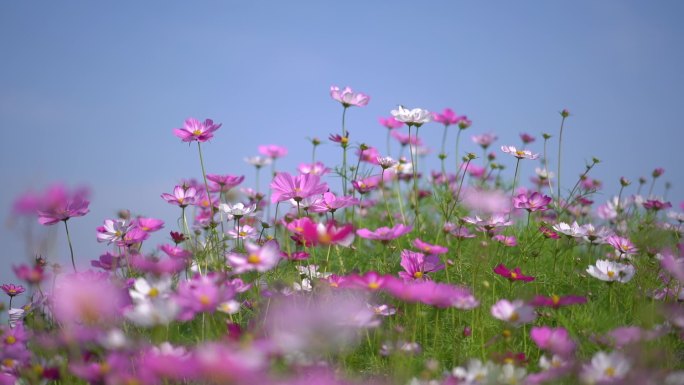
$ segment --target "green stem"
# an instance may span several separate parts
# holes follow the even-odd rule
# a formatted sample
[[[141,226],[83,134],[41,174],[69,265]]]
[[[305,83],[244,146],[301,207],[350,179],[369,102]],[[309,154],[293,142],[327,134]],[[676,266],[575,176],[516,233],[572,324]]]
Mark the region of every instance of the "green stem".
[[[347,147],[345,144],[343,147],[343,161],[342,168],[343,190],[342,195],[345,195],[347,191]],[[342,137],[345,138],[347,137],[347,133],[345,123],[347,107],[346,106],[343,108],[342,121]]]
[[[566,117],[562,115],[562,118],[559,135],[558,153],[557,176],[557,198],[556,196],[558,207],[560,207],[561,191],[560,193],[561,185],[561,156],[562,142],[562,138],[564,123]]]
[[[68,218],[67,220],[63,220],[65,227],[68,242],[69,246],[72,264],[74,272],[75,273],[77,273],[77,271],[75,263],[73,248],[67,223]]]

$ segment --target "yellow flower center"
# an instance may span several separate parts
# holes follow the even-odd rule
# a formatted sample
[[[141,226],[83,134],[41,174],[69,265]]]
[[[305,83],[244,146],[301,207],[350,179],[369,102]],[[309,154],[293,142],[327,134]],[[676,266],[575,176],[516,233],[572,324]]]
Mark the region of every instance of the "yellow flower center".
[[[430,252],[431,251],[431,247],[427,245],[425,246],[423,246],[423,250],[427,252]]]
[[[16,338],[14,336],[10,335],[11,336],[7,336],[5,339],[6,344],[10,345],[14,345],[12,344],[16,343]]]
[[[608,377],[612,377],[611,378],[615,376],[615,369],[613,367],[609,367],[604,370],[604,374]]]
[[[34,364],[32,368],[33,372],[40,376],[44,373],[44,368],[39,364]]]
[[[16,360],[10,359],[6,359],[2,361],[2,366],[4,366],[10,369],[13,368],[13,367],[16,362]]]
[[[524,156],[525,154],[526,153],[522,150],[517,150],[516,153],[517,156]]]
[[[10,296],[16,295],[17,291],[16,289],[9,289],[9,292],[8,292]]]
[[[257,264],[261,262],[261,258],[256,254],[250,254],[247,259],[248,263],[253,264]]]
[[[516,279],[518,278],[518,274],[514,272],[511,272],[511,277],[512,279]]]
[[[211,301],[209,297],[205,294],[201,295],[200,294],[199,300],[200,304],[204,305],[205,306],[209,305]]]
[[[368,287],[373,290],[379,289],[380,285],[379,283],[374,281],[375,282],[372,282],[368,283]]]
[[[109,364],[105,362],[106,363],[101,363],[99,366],[99,370],[101,374],[108,374],[106,373],[110,372],[111,368]]]
[[[614,277],[615,273],[616,272],[611,271],[607,271],[607,276],[612,279]]]
[[[295,232],[300,233],[302,233],[303,232],[303,228],[300,226],[294,228]]]
[[[505,364],[513,364],[514,362],[513,358],[508,357],[503,360]]]
[[[342,137],[340,143],[344,145],[348,144],[349,140],[347,137],[343,137],[343,139]]]
[[[192,135],[198,136],[202,134],[202,131],[199,129],[195,129],[192,133],[194,134]]]
[[[154,298],[158,296],[159,294],[159,290],[155,287],[153,287],[149,290],[148,295],[150,298]]]
[[[512,334],[510,330],[506,329],[502,331],[502,336],[505,338],[510,338]]]
[[[414,278],[417,278],[418,279],[423,277],[423,273],[424,272],[418,271],[413,274]]]
[[[326,245],[331,243],[332,238],[329,234],[325,233],[318,236],[319,240],[320,243]]]
[[[560,301],[560,297],[559,296],[554,294],[551,298],[554,305],[558,305]]]
[[[248,234],[246,232],[242,231],[240,233],[239,231],[239,235],[240,237],[244,237]]]
[[[509,318],[509,321],[514,322],[518,321],[520,317],[518,313],[514,311],[515,312],[512,312]]]

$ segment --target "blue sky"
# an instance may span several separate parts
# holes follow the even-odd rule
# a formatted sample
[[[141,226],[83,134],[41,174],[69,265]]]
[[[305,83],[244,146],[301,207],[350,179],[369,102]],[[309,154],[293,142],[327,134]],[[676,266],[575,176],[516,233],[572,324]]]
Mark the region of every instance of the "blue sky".
[[[540,152],[542,131],[552,134],[551,170],[555,170],[555,149],[561,108],[572,111],[564,132],[563,186],[569,188],[592,155],[603,160],[593,176],[605,182],[605,193],[595,198],[600,203],[616,192],[620,175],[636,180],[658,166],[666,169],[662,180],[674,184],[668,196],[675,204],[683,200],[681,107],[684,103],[684,24],[684,3],[677,1],[583,1],[568,2],[364,1],[252,1],[43,2],[9,1],[0,3],[0,131],[0,175],[5,183],[0,199],[0,216],[6,225],[0,233],[0,259],[8,266],[26,258],[16,223],[11,227],[9,205],[19,193],[60,181],[72,186],[87,185],[92,189],[91,214],[71,221],[77,257],[84,265],[106,249],[95,241],[95,228],[122,208],[168,221],[165,231],[150,242],[163,243],[179,212],[159,198],[182,178],[201,176],[195,147],[180,142],[170,131],[190,116],[224,123],[214,139],[204,147],[208,172],[247,175],[246,185],[253,185],[254,173],[242,158],[256,154],[258,144],[281,144],[291,151],[278,167],[292,172],[298,163],[309,160],[308,136],[323,138],[340,131],[341,107],[328,96],[330,85],[349,86],[372,96],[369,106],[350,110],[347,120],[352,142],[364,142],[384,148],[385,130],[376,121],[398,105],[438,110],[449,107],[470,117],[474,125],[464,133],[462,149],[479,152],[469,139],[470,135],[494,131],[500,138],[496,145],[519,144],[518,133],[526,131],[540,138],[531,148]],[[69,252],[60,226],[49,259],[65,261]],[[420,135],[434,149],[440,146],[441,126],[425,125]],[[320,159],[331,165],[339,161],[339,149],[327,144],[320,148]],[[8,268],[1,268],[0,283],[12,279]],[[511,172],[515,162],[499,155]],[[522,165],[527,173],[537,163]],[[427,164],[438,167],[434,156]]]

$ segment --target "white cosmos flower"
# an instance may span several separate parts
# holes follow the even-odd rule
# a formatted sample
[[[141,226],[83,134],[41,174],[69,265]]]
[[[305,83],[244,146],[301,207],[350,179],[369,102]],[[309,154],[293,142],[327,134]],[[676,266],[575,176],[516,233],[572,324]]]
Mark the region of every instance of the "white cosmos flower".
[[[631,265],[623,264],[606,260],[597,260],[595,265],[591,265],[586,269],[587,273],[596,278],[608,282],[615,282],[615,281],[623,283],[629,282],[635,274],[635,268]]]
[[[244,158],[245,162],[246,162],[256,167],[256,168],[260,168],[264,166],[269,165],[272,163],[272,159],[268,157],[260,156],[254,156],[250,157]]]
[[[416,108],[410,110],[400,105],[397,109],[391,111],[392,116],[397,120],[411,126],[411,125],[419,127],[423,124],[432,121],[432,113],[427,110]]]
[[[479,359],[470,359],[466,367],[457,367],[452,370],[452,376],[459,380],[458,384],[471,385],[476,385],[490,383],[496,371],[495,365],[489,361],[483,364]]]
[[[219,205],[219,209],[228,215],[230,220],[234,218],[241,218],[245,216],[253,216],[256,209],[256,204],[252,204],[247,206],[240,202],[232,205],[230,204],[222,203]]]
[[[606,353],[601,351],[594,355],[590,363],[584,365],[581,375],[582,380],[587,384],[604,383],[619,383],[619,380],[625,377],[631,366],[630,362],[622,353],[615,351],[610,353]]]

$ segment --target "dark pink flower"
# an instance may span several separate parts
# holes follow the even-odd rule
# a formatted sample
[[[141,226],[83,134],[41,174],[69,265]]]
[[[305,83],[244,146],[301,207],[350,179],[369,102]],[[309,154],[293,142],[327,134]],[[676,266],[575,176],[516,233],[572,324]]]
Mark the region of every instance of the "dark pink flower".
[[[638,248],[627,238],[621,237],[617,235],[611,235],[605,238],[606,243],[610,244],[621,257],[627,257],[635,254],[638,252]]]
[[[366,239],[379,240],[385,242],[395,239],[408,233],[413,230],[413,226],[407,226],[402,224],[398,224],[391,228],[385,227],[379,228],[373,231],[365,228],[358,229],[356,233],[361,237]]]
[[[13,267],[15,274],[18,278],[23,280],[31,284],[38,284],[42,282],[46,277],[44,271],[42,267],[37,265],[31,266],[25,264]]]
[[[122,258],[121,256],[111,254],[108,252],[100,256],[98,260],[91,260],[91,266],[102,269],[106,271],[112,271],[117,269],[120,265]]]
[[[393,296],[407,302],[420,302],[429,305],[442,308],[451,307],[462,309],[471,309],[479,305],[479,303],[467,288],[447,284],[437,283],[430,281],[421,281],[405,282],[398,279],[394,279],[387,282],[384,290]]]
[[[567,330],[561,327],[557,328],[544,327],[533,327],[530,332],[530,337],[537,345],[541,349],[545,350],[563,357],[569,357],[575,351],[576,343],[571,339]]]
[[[559,239],[559,236],[557,232],[545,226],[540,226],[539,230],[544,236],[544,237],[552,239]]]
[[[21,294],[25,292],[25,288],[24,287],[20,285],[8,284],[4,284],[0,286],[0,287],[8,296],[13,297]]]
[[[376,189],[379,184],[381,178],[373,176],[366,178],[352,181],[352,185],[356,191],[357,191],[361,194],[365,194]]]
[[[368,95],[361,93],[354,93],[350,87],[346,87],[342,90],[336,86],[330,86],[330,94],[333,99],[339,102],[346,108],[353,106],[357,106],[359,107],[367,105],[370,99]]]
[[[657,199],[651,199],[647,200],[642,204],[645,209],[655,211],[659,211],[663,209],[671,208],[672,206],[673,205],[669,202],[665,202]]]
[[[270,186],[272,190],[271,202],[274,203],[293,199],[296,201],[301,201],[305,198],[326,192],[328,188],[327,184],[320,181],[320,177],[312,174],[308,174],[293,176],[286,172],[280,172],[273,180]]]
[[[433,112],[433,121],[439,123],[443,124],[444,126],[448,126],[453,124],[457,124],[461,119],[453,110],[449,108],[445,108],[441,114],[439,113]]]
[[[180,247],[167,244],[163,244],[165,245],[160,246],[160,250],[161,250],[171,258],[176,259],[189,259],[192,255],[192,253]]]
[[[193,142],[191,141],[205,142],[213,137],[213,133],[221,127],[221,124],[216,124],[210,119],[206,119],[203,123],[194,118],[187,118],[182,128],[177,128],[173,130],[174,135],[180,138],[184,142]]]
[[[665,171],[664,168],[660,168],[660,167],[653,170],[652,175],[653,178],[657,178],[661,176],[664,172]]]
[[[533,306],[540,307],[550,307],[556,309],[562,306],[565,306],[577,304],[583,304],[587,302],[586,297],[580,296],[568,295],[570,296],[559,296],[554,294],[550,297],[541,296],[539,295],[535,296],[531,303]]]
[[[519,281],[530,282],[536,279],[531,276],[527,276],[521,273],[520,267],[517,267],[513,270],[509,270],[504,264],[499,264],[492,270],[497,274],[512,281]]]
[[[359,157],[361,161],[375,165],[379,165],[378,159],[380,155],[379,151],[374,147],[368,147],[364,149],[359,148],[356,153]]]
[[[354,230],[352,225],[350,224],[339,226],[333,221],[329,221],[325,224],[321,223],[315,223],[311,221],[305,221],[302,228],[301,237],[306,245],[340,245],[346,247],[350,246],[354,239]]]
[[[528,144],[533,142],[535,141],[535,137],[529,134],[525,133],[520,133],[520,137],[522,141],[524,144]]]

